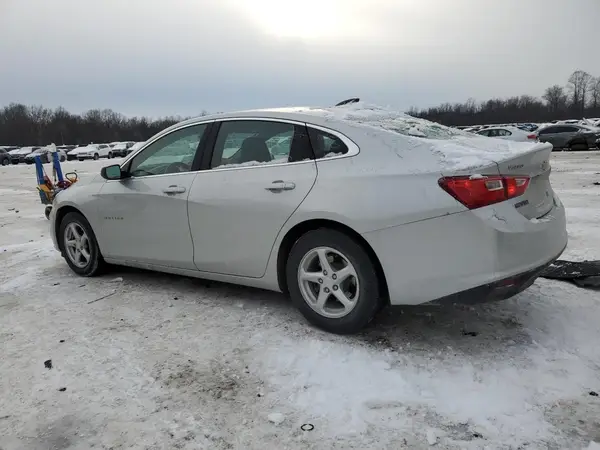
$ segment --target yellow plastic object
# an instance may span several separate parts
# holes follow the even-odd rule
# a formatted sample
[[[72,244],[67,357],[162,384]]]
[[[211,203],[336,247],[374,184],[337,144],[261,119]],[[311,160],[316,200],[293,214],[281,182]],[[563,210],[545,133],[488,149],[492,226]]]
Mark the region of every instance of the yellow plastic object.
[[[72,172],[65,174],[65,177],[69,182],[74,183],[78,180],[78,177],[76,173]]]

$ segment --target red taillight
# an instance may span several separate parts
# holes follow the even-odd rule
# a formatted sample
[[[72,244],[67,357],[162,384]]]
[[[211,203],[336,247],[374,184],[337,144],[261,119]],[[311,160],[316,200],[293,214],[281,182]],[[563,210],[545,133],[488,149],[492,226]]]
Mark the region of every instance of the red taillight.
[[[535,134],[531,134],[527,136],[527,139],[531,139],[533,140],[537,139],[537,135]]]
[[[523,195],[527,188],[529,183],[529,177],[523,176],[490,176],[480,177],[460,176],[458,177],[444,177],[439,180],[439,185],[457,200],[468,208],[474,209],[500,202]]]

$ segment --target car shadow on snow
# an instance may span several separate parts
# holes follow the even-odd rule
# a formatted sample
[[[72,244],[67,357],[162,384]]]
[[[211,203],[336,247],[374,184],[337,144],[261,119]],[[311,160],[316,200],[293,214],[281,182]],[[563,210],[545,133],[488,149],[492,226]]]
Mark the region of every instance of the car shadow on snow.
[[[335,336],[310,326],[295,308],[288,298],[278,293],[218,282],[129,268],[120,268],[106,276],[107,280],[122,275],[130,289],[140,288],[146,291],[167,290],[175,297],[191,299],[222,308],[238,308],[242,306],[248,314],[248,320],[252,320],[252,311],[268,309],[271,320],[280,323],[283,329],[296,337],[369,346],[383,350],[399,351],[408,349],[412,352],[453,351],[474,355],[478,353],[514,352],[520,353],[519,348],[530,344],[532,339],[527,330],[528,316],[543,313],[538,309],[532,308],[529,299],[533,294],[526,292],[512,299],[490,303],[471,305],[430,305],[385,307],[363,332],[352,336]]]

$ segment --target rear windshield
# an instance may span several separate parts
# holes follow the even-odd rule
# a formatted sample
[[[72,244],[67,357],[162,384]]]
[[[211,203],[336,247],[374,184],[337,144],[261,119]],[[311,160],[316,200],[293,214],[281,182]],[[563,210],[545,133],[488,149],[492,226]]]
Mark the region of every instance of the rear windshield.
[[[367,104],[358,103],[346,106],[317,110],[308,110],[309,113],[338,118],[348,122],[370,126],[405,135],[433,139],[446,139],[458,136],[466,136],[473,137],[473,134],[454,128],[447,127],[437,123],[413,117],[403,113],[389,109]]]
[[[411,117],[406,115],[396,117],[383,117],[372,119],[372,118],[350,117],[346,117],[346,120],[353,122],[372,126],[376,126],[388,131],[395,132],[403,135],[420,137],[432,139],[446,139],[457,136],[473,136],[461,130],[451,128],[432,122]]]

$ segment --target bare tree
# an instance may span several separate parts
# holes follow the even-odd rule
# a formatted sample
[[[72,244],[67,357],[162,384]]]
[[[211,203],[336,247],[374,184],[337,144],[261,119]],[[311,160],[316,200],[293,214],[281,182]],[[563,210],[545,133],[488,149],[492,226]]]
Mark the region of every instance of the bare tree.
[[[145,140],[156,133],[181,120],[181,117],[165,117],[152,120],[145,118],[133,118],[129,119],[111,110],[91,110],[81,115],[72,114],[60,107],[55,110],[51,110],[40,106],[34,106],[28,107],[21,104],[12,104],[0,109],[0,145],[46,145],[51,143],[79,145],[122,140]]]
[[[600,107],[600,76],[595,78],[591,78],[589,85],[590,95],[590,106],[592,109],[596,109]]]
[[[571,104],[577,111],[583,113],[585,108],[590,81],[592,77],[589,73],[581,70],[577,70],[572,73],[568,80],[567,87],[571,95]]]
[[[567,100],[567,95],[566,95],[563,87],[558,85],[554,85],[547,88],[542,98],[546,101],[550,111],[555,112],[560,110],[564,108],[566,104]]]

